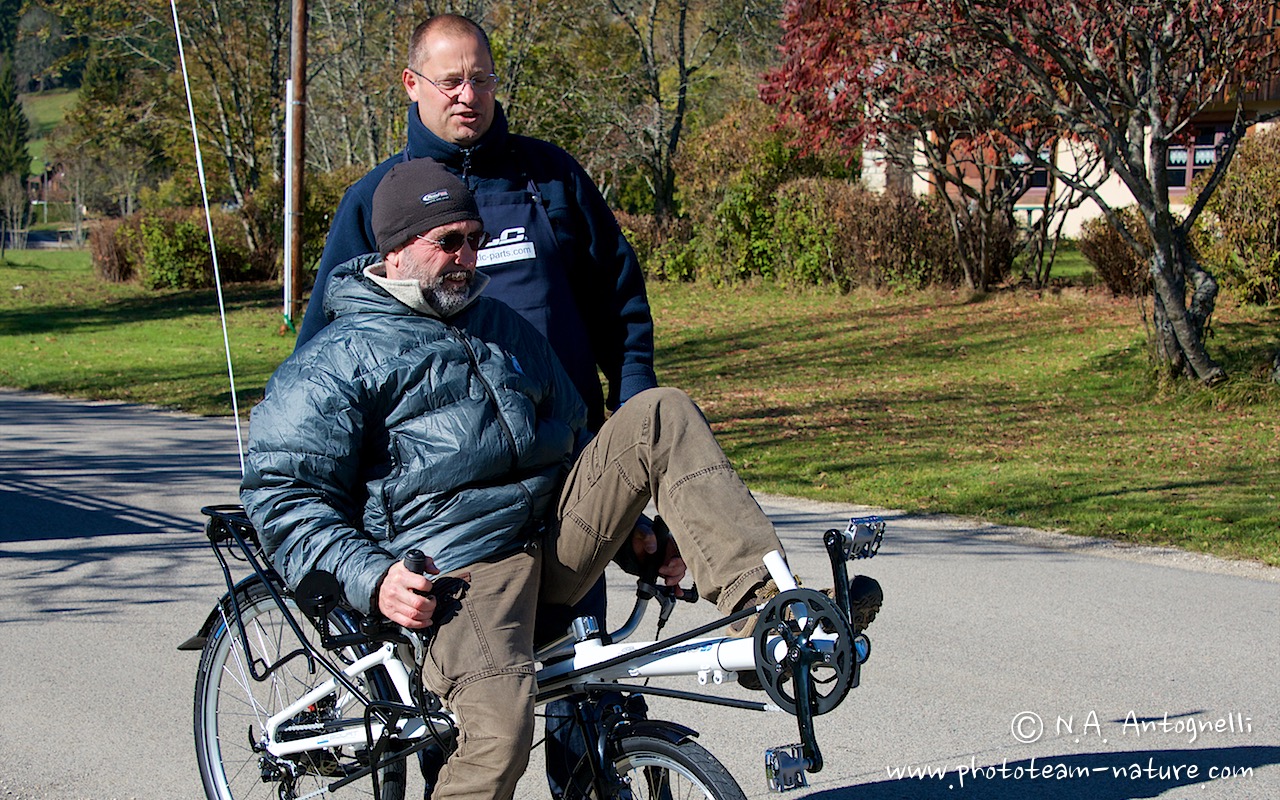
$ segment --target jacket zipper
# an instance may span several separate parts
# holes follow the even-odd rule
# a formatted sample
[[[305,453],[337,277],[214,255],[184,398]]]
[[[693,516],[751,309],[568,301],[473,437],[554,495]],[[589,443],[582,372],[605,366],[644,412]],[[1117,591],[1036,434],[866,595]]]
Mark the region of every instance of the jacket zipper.
[[[463,159],[462,164],[462,180],[467,187],[473,191],[475,187],[472,187],[469,180],[471,165],[471,158],[474,148],[466,148],[462,150]]]
[[[479,359],[468,338],[461,330],[449,324],[449,329],[458,339],[466,351],[473,371],[486,393],[494,409],[496,418],[506,439],[511,459],[511,470],[515,470],[518,464],[518,450],[514,434],[505,418],[502,414],[495,390],[480,370]]]
[[[397,526],[394,517],[393,507],[385,481],[381,490],[383,506],[386,514],[388,541],[394,541],[398,536]],[[392,439],[391,457],[392,465],[391,474],[400,477],[401,463],[398,446]]]

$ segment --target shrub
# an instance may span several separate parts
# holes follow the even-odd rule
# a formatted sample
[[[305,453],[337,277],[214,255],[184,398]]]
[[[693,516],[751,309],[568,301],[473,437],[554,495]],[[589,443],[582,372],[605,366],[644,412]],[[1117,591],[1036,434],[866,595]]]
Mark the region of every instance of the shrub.
[[[696,261],[693,257],[694,248],[689,245],[692,235],[692,225],[688,219],[676,219],[660,224],[652,215],[634,214],[618,211],[615,215],[624,233],[634,249],[647,278],[657,280],[692,281],[697,276]]]
[[[777,278],[788,282],[806,284],[831,284],[846,292],[856,287],[901,290],[915,289],[934,284],[955,285],[961,274],[943,209],[921,198],[902,192],[875,193],[848,181],[825,179],[801,179],[784,184],[777,192],[777,207],[773,227],[778,249]]]
[[[775,192],[776,206],[772,230],[777,250],[776,277],[783,282],[805,285],[830,284],[845,292],[867,283],[865,272],[858,263],[855,231],[860,211],[865,211],[865,190],[847,182],[827,179],[800,179],[785,183]]]
[[[712,257],[702,264],[700,275],[716,283],[726,283],[758,277],[774,278],[776,249],[772,232],[774,216],[772,192],[760,185],[750,181],[741,181],[726,188],[722,201],[716,206],[709,224],[703,228],[701,237],[706,242],[701,249]]]
[[[1206,266],[1222,278],[1224,289],[1234,292],[1247,302],[1270,303],[1280,300],[1280,204],[1275,200],[1280,194],[1280,130],[1269,130],[1243,140],[1221,184],[1206,204],[1205,213],[1197,223],[1194,239],[1199,254]]]
[[[903,291],[934,285],[955,287],[963,281],[963,273],[945,208],[936,200],[903,192],[872,195],[874,200],[860,216],[856,234],[860,262],[868,275],[871,286]]]
[[[89,231],[89,246],[92,266],[96,275],[105,282],[122,283],[131,280],[136,276],[135,264],[116,233],[121,226],[121,220],[105,219],[91,225]]]
[[[140,275],[144,286],[150,289],[171,288],[180,289],[201,288],[213,285],[212,259],[205,229],[177,214],[153,214],[140,219],[138,230],[140,235],[142,258]]]
[[[346,190],[365,174],[367,168],[360,166],[348,166],[327,173],[308,175],[304,187],[304,207],[302,227],[302,259],[306,268],[313,271],[319,263],[332,218]]]
[[[202,209],[167,208],[133,215],[123,220],[100,224],[91,234],[91,245],[94,267],[98,274],[109,280],[139,278],[146,288],[206,288],[213,285],[213,264],[209,249],[207,228]],[[225,282],[259,279],[250,269],[250,259],[241,223],[236,214],[212,209],[211,214],[218,251],[220,272]]]
[[[1149,285],[1149,266],[1103,215],[1087,221],[1082,227],[1077,243],[1078,250],[1092,264],[1099,277],[1115,296],[1139,296],[1145,293]],[[1128,230],[1136,236],[1150,239],[1146,227],[1135,208],[1130,207],[1117,210]]]
[[[803,176],[847,176],[849,169],[831,156],[803,156],[789,144],[790,132],[775,129],[776,113],[758,100],[739,103],[719,121],[688,139],[680,153],[678,171],[680,177],[679,200],[693,227],[689,243],[678,248],[669,244],[663,259],[669,270],[688,275],[696,262],[698,277],[721,283],[757,277],[773,278],[777,267],[777,237],[774,231],[776,191],[784,182]]]

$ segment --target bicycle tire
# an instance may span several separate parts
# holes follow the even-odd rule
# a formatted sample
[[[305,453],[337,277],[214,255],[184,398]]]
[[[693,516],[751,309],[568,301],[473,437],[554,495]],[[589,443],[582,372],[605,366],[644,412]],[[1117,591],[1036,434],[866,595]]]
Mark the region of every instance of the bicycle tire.
[[[293,760],[299,774],[290,779],[264,779],[262,759],[252,746],[266,719],[328,676],[322,668],[309,675],[306,658],[293,658],[260,683],[247,672],[246,660],[233,616],[228,608],[210,633],[201,657],[195,689],[193,717],[197,758],[207,800],[281,800],[316,792],[333,781],[342,769],[357,762],[354,754],[337,749]],[[252,654],[270,665],[299,646],[296,637],[278,606],[262,584],[250,584],[236,595]],[[381,800],[404,800],[407,771],[405,758],[380,771]],[[335,793],[338,798],[373,797],[372,778],[359,779]],[[363,688],[373,700],[395,700],[387,681],[373,678]],[[352,632],[353,624],[347,615],[336,611],[330,618],[335,633]],[[289,598],[286,602],[306,633],[318,644],[319,635]]]
[[[689,738],[676,742],[644,735],[626,735],[618,741],[614,749],[613,768],[627,785],[623,796],[637,800],[746,800],[743,791],[730,773],[709,751]],[[583,761],[575,770],[565,795],[566,800],[603,800],[594,784],[591,765]]]

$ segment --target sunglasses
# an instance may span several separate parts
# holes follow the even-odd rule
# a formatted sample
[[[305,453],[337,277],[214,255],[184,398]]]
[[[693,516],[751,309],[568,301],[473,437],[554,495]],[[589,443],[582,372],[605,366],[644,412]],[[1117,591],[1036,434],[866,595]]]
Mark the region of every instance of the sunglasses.
[[[452,231],[438,239],[430,238],[424,235],[418,235],[414,238],[434,244],[447,254],[455,254],[463,247],[464,243],[470,245],[472,250],[477,251],[486,245],[489,240],[489,235],[484,231],[465,234],[459,231]]]

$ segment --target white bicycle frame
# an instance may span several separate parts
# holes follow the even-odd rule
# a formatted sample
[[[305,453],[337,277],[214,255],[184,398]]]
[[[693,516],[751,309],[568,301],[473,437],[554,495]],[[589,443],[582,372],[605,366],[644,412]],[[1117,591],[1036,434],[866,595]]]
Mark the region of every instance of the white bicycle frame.
[[[381,721],[372,721],[370,730],[354,727],[306,738],[278,741],[276,737],[280,727],[337,690],[338,682],[335,677],[330,677],[267,720],[264,731],[266,750],[276,757],[291,755],[317,749],[367,745],[369,733],[375,741],[383,735],[385,727]],[[356,660],[341,671],[349,678],[356,678],[374,667],[384,667],[402,703],[411,706],[413,702],[410,686],[410,675],[394,644],[384,643],[379,649]],[[422,716],[401,720],[397,725],[396,738],[412,741],[432,736],[433,728],[437,734],[443,735],[445,731],[433,727]],[[346,705],[356,699],[348,694],[343,699]]]
[[[576,677],[568,686],[654,677],[695,676],[700,685],[723,683],[725,674],[755,669],[754,641],[749,638],[716,637],[690,640]],[[277,758],[319,749],[368,745],[370,734],[376,742],[383,735],[386,726],[380,721],[371,721],[370,728],[352,726],[342,730],[283,741],[277,739],[279,728],[338,690],[339,681],[331,676],[268,719],[263,729],[265,749]],[[575,643],[573,656],[537,670],[538,683],[545,685],[566,674],[583,670],[656,645],[657,642],[622,642],[606,645],[597,636]],[[414,706],[410,673],[400,653],[401,645],[386,643],[340,670],[352,680],[377,667],[384,668],[403,706]],[[403,741],[415,741],[445,733],[444,726],[419,716],[398,720],[393,737]],[[764,560],[780,590],[795,588],[795,582],[781,555],[775,551]],[[815,635],[815,644],[828,651],[834,648],[835,635]],[[784,653],[787,645],[779,638],[774,644]],[[349,695],[343,698],[348,704],[356,699]]]
[[[832,710],[858,681],[858,668],[869,656],[870,640],[848,624],[852,613],[845,562],[876,555],[886,526],[879,517],[851,518],[847,531],[828,530],[823,539],[833,571],[835,606],[824,594],[799,589],[780,552],[768,553],[763,560],[780,593],[777,598],[658,642],[625,642],[638,625],[647,601],[659,594],[665,620],[676,600],[642,581],[631,619],[605,643],[595,619],[587,616],[574,621],[572,633],[538,651],[538,704],[575,694],[615,690],[667,696],[758,711],[787,711],[797,717],[801,742],[765,750],[765,769],[770,788],[781,791],[807,785],[806,773],[823,769],[813,725],[813,716]],[[456,721],[434,701],[428,708],[412,679],[422,644],[417,638],[394,637],[345,665],[333,663],[322,651],[379,640],[377,634],[345,634],[328,639],[324,589],[316,587],[310,601],[324,601],[307,613],[321,620],[323,650],[308,642],[298,620],[286,608],[286,619],[305,646],[284,659],[303,654],[321,664],[330,675],[277,713],[259,721],[261,734],[254,746],[289,771],[299,754],[340,748],[369,749],[389,760],[402,758],[435,742],[443,747],[456,731]],[[244,647],[249,647],[237,600],[238,591],[221,548],[241,552],[276,603],[285,608],[279,581],[261,561],[255,533],[238,506],[212,506],[201,509],[210,519],[206,530],[227,582],[228,594],[200,631],[179,649],[202,649],[217,618]],[[756,672],[772,702],[743,700],[633,683],[629,680],[684,676],[695,677],[699,685],[724,683],[727,673]],[[358,678],[380,667],[396,695],[372,700],[358,687]],[[754,613],[763,617],[752,637],[700,636]],[[262,675],[253,662],[240,660],[237,681],[267,681],[284,661],[266,665]],[[331,697],[338,718],[327,723],[304,720]],[[825,690],[815,690],[809,670],[823,664],[839,679],[824,682]],[[305,797],[314,797],[358,778],[358,772]],[[791,695],[781,684],[787,677],[795,683]],[[234,650],[236,660],[252,655]],[[312,724],[321,731],[309,736]],[[796,669],[781,667],[784,659]],[[757,656],[767,662],[758,669]]]

